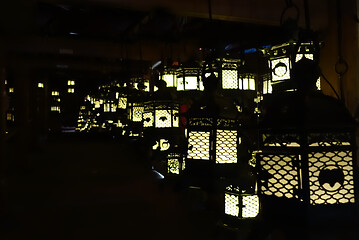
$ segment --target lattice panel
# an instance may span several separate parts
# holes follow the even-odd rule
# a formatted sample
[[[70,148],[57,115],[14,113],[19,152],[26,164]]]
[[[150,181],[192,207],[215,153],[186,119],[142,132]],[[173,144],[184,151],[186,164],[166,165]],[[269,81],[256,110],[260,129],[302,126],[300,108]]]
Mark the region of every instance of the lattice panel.
[[[132,120],[136,122],[141,122],[142,120],[142,116],[144,109],[144,107],[142,106],[134,106],[133,109],[133,116]]]
[[[257,195],[253,195],[251,196],[243,196],[242,201],[243,206],[245,206],[242,209],[242,217],[245,218],[253,218],[257,216],[259,212],[259,199]]]
[[[225,193],[225,214],[233,216],[238,217],[239,213],[239,196],[235,194]]]
[[[168,173],[177,174],[179,174],[180,170],[180,165],[179,160],[174,158],[175,159],[170,159],[172,158],[168,159],[168,162],[167,167]]]
[[[191,131],[190,133],[189,131],[188,144],[189,147],[188,152],[188,158],[196,159],[209,160],[210,141],[209,140],[210,136],[210,132],[198,131]]]
[[[332,152],[315,152],[309,154],[308,158],[309,164],[310,196],[310,202],[312,205],[327,204],[355,203],[354,192],[353,166],[352,151],[334,151]]]
[[[216,163],[236,163],[237,161],[237,131],[231,130],[217,130],[216,143]]]
[[[272,81],[275,81],[286,80],[290,78],[290,67],[289,58],[283,58],[279,59],[271,60],[272,74]]]
[[[171,114],[169,110],[156,110],[155,113],[155,125],[158,129],[159,128],[171,127],[172,123],[171,122]]]
[[[237,71],[235,70],[222,70],[222,88],[225,89],[238,89],[238,82]]]
[[[185,79],[185,89],[188,90],[196,90],[197,88],[197,84],[198,78],[194,76],[186,76]]]
[[[143,126],[146,127],[153,127],[154,123],[154,118],[152,113],[150,112],[148,113],[144,113],[143,116]]]
[[[289,198],[298,197],[295,192],[298,187],[299,180],[298,179],[298,168],[294,165],[294,161],[298,161],[296,155],[263,155],[260,164],[265,172],[263,175],[269,179],[260,179],[265,182],[261,188],[262,192],[267,195],[274,195],[278,197],[285,197]]]

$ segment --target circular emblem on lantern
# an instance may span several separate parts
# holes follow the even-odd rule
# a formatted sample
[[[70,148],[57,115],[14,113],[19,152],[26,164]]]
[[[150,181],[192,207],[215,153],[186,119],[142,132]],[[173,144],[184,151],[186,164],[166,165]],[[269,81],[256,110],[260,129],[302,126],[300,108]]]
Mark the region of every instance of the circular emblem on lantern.
[[[287,73],[288,69],[286,64],[282,62],[278,62],[280,63],[277,63],[273,69],[273,72],[276,76],[281,77],[282,77]]]
[[[319,177],[319,182],[321,186],[322,187],[327,191],[336,191],[340,189],[343,186],[344,182],[344,175],[343,170],[339,167],[341,166],[333,165],[326,165],[320,170]]]

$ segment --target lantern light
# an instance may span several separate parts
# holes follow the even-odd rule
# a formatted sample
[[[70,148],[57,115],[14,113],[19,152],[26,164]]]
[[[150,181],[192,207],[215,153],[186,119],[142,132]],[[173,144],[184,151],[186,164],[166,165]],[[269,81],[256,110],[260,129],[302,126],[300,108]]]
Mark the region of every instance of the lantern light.
[[[202,90],[201,91],[203,90],[203,84],[201,81],[200,77],[201,73],[200,72],[200,68],[182,66],[178,71],[177,74],[177,91]]]
[[[143,127],[166,128],[179,128],[179,104],[172,101],[159,100],[155,101],[146,102],[144,106],[143,121]]]

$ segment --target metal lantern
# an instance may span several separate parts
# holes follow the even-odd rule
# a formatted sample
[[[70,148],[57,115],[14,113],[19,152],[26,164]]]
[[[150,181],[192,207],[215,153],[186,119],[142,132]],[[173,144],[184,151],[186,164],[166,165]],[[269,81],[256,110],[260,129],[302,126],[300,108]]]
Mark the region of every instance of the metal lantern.
[[[200,68],[190,67],[181,67],[177,72],[177,91],[202,90],[201,91],[203,90],[203,84],[200,79],[200,75],[201,73]]]
[[[166,68],[161,74],[159,78],[159,80],[164,80],[166,83],[168,88],[169,87],[177,87],[177,68]]]
[[[317,47],[312,41],[297,43],[299,42],[290,42],[279,45],[273,46],[266,50],[269,57],[269,65],[271,72],[271,84],[273,88],[273,91],[281,91],[296,90],[296,86],[292,84],[291,77],[291,72],[293,64],[304,58],[314,61],[317,56],[315,54]]]
[[[241,63],[241,60],[237,59],[222,59],[221,68],[222,89],[243,89],[242,83],[240,81],[239,83],[238,69]]]
[[[338,100],[321,94],[303,95],[296,92],[289,92],[266,100],[268,104],[262,119],[260,129],[261,151],[257,159],[257,165],[260,182],[260,192],[264,195],[281,198],[294,199],[310,205],[332,205],[353,204],[357,202],[356,181],[356,158],[355,125],[354,121],[349,113]]]
[[[144,104],[142,101],[138,100],[131,100],[128,104],[128,117],[130,121],[137,122],[142,122],[143,118],[144,108]]]
[[[242,190],[238,185],[231,184],[226,186],[224,193],[224,202],[225,200],[224,208],[224,212],[226,216],[234,220],[243,219],[252,219],[256,217],[259,213],[260,208],[259,199],[258,195],[250,193],[248,194],[246,190]]]
[[[160,100],[157,101],[152,101],[146,102],[144,106],[143,121],[143,127],[148,128],[152,127],[157,128],[179,128],[179,104],[172,101]]]

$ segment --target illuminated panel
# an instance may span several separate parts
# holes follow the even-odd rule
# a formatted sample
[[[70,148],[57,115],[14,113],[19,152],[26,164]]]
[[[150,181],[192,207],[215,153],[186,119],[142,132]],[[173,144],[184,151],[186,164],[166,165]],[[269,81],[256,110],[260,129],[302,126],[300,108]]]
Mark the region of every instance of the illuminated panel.
[[[265,94],[272,93],[272,89],[271,82],[269,81],[263,81],[263,94]]]
[[[257,195],[253,195],[249,196],[249,195],[247,196],[243,196],[242,199],[242,205],[244,206],[242,209],[242,217],[245,218],[253,218],[257,216],[259,212],[259,199]]]
[[[293,164],[298,160],[296,155],[263,155],[260,164],[262,167],[264,172],[264,176],[268,176],[268,179],[262,179],[262,183],[261,190],[264,194],[269,195],[273,195],[279,197],[285,197],[289,198],[298,197],[295,192],[298,187],[299,182],[298,177],[298,168]]]
[[[236,163],[237,161],[237,131],[231,130],[217,130],[216,145],[216,163]]]
[[[60,112],[60,107],[58,106],[51,106],[51,111],[56,112]]]
[[[239,198],[237,194],[235,194],[225,193],[225,214],[233,216],[238,217],[239,213]]]
[[[133,104],[132,115],[131,117],[132,121],[139,122],[143,121],[142,120],[142,115],[144,111],[144,107],[142,106],[138,106],[137,104]]]
[[[169,110],[155,110],[155,127],[159,128],[170,127],[171,127],[171,114]]]
[[[353,160],[351,151],[334,151],[332,152],[313,152],[308,155],[310,190],[310,202],[312,205],[327,204],[337,204],[354,203],[355,201],[354,195]]]
[[[38,88],[44,88],[44,84],[40,82],[38,84]]]
[[[209,132],[199,131],[191,131],[190,133],[189,131],[188,144],[189,147],[188,152],[188,158],[196,159],[209,160],[210,141],[209,140],[210,134]]]
[[[197,88],[197,77],[191,76],[186,76],[185,79],[185,90],[196,90]]]
[[[144,113],[143,116],[143,126],[146,127],[153,127],[154,123],[154,118],[152,113],[150,112],[146,113]]]
[[[118,100],[118,108],[122,109],[126,109],[127,105],[127,98],[125,97],[119,97]]]
[[[75,85],[75,81],[73,80],[68,80],[68,86],[74,86]]]
[[[238,89],[237,71],[238,70],[222,70],[222,88],[225,89]]]
[[[54,96],[59,96],[59,92],[57,91],[52,91],[51,95]]]
[[[176,87],[175,82],[176,84],[176,75],[172,74],[166,74],[162,76],[162,81],[163,79],[166,83],[168,88],[169,87]]]
[[[279,59],[271,60],[272,74],[272,79],[273,81],[286,80],[290,78],[290,65],[289,58],[283,58]]]
[[[110,104],[109,103],[105,103],[104,106],[104,112],[110,112]]]
[[[321,81],[319,77],[316,82],[316,86],[317,90],[321,90]]]
[[[184,82],[183,81],[183,77],[178,77],[177,80],[177,91],[181,91],[185,90]]]
[[[168,169],[167,167],[168,173],[176,174],[179,174],[180,168],[180,164],[178,159],[174,158],[169,158],[168,161]]]
[[[68,93],[74,93],[74,88],[68,88]]]

